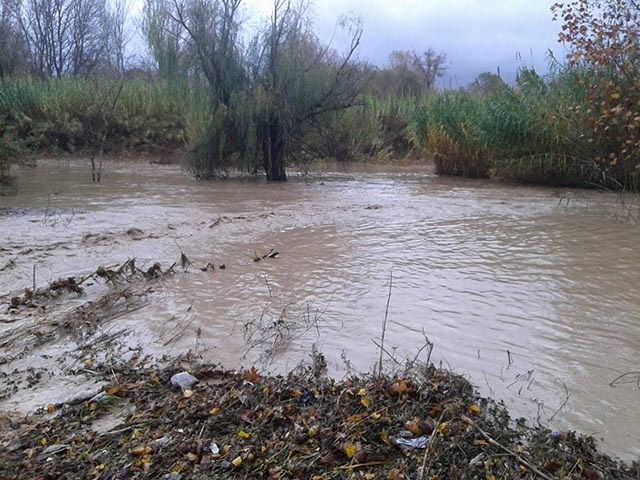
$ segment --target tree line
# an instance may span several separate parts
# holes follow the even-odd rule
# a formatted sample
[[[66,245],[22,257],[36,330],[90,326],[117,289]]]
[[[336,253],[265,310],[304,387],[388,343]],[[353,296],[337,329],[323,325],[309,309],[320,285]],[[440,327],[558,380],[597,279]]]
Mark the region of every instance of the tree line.
[[[424,53],[394,51],[390,57],[390,67],[381,75],[374,75],[374,68],[356,56],[363,32],[358,19],[344,17],[337,21],[349,40],[342,52],[322,43],[313,30],[306,3],[275,0],[269,17],[258,30],[249,31],[240,19],[242,0],[145,0],[140,25],[150,56],[152,77],[176,88],[189,88],[195,85],[206,85],[208,110],[200,136],[191,139],[190,164],[197,175],[210,178],[232,167],[253,173],[262,168],[269,180],[285,180],[287,161],[307,162],[327,146],[326,132],[344,110],[363,104],[363,94],[413,95],[433,89],[436,79],[444,73],[446,55],[429,49]],[[129,0],[0,0],[0,76],[32,75],[44,79],[130,75],[149,66],[149,62],[127,62],[126,52],[131,33]]]
[[[485,72],[464,90],[432,93],[447,67],[446,54],[433,50],[392,52],[386,67],[376,69],[358,55],[363,28],[356,18],[340,18],[337,25],[349,40],[339,50],[322,42],[315,32],[305,3],[275,0],[270,14],[259,26],[250,28],[243,20],[242,0],[145,0],[138,27],[149,51],[144,61],[132,62],[125,52],[133,30],[128,0],[0,0],[0,142],[9,137],[32,151],[49,144],[72,151],[76,145],[91,145],[92,138],[103,138],[101,151],[109,139],[130,137],[129,145],[185,142],[191,168],[198,177],[213,177],[234,169],[250,173],[264,172],[269,180],[286,180],[286,164],[304,165],[318,158],[352,159],[354,150],[364,157],[416,151],[433,159],[441,173],[481,176],[497,175],[537,182],[639,188],[640,156],[640,50],[639,5],[633,0],[577,0],[552,6],[568,55],[566,62],[556,61],[545,78],[530,68],[522,68],[515,83],[508,86],[499,75]],[[51,84],[68,97],[42,106],[43,93]],[[64,84],[65,79],[97,79],[117,79],[110,84]],[[41,79],[41,86],[16,81],[25,77]],[[149,92],[140,106],[141,80]],[[78,104],[69,112],[60,110]]]

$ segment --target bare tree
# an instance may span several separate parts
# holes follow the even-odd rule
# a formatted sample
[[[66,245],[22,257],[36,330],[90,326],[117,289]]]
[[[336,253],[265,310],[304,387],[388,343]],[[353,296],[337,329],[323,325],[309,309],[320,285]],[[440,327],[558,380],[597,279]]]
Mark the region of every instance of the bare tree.
[[[26,52],[24,40],[15,21],[13,14],[16,10],[18,6],[15,0],[0,0],[0,78],[11,75],[26,68],[26,64],[24,59]]]
[[[387,80],[393,82],[395,93],[401,95],[414,95],[422,91],[429,91],[434,89],[436,80],[444,75],[446,71],[446,54],[443,52],[438,53],[430,48],[420,55],[413,51],[393,51],[389,58],[390,68],[392,75]]]
[[[105,51],[105,30],[106,8],[105,0],[26,0],[18,14],[18,22],[27,43],[32,65],[38,75],[49,77],[60,77],[68,75],[86,75],[92,73],[103,58]]]
[[[127,61],[125,53],[132,36],[131,30],[129,27],[128,17],[131,4],[130,0],[111,0],[107,7],[105,22],[106,46],[107,54],[109,62],[113,69],[121,75],[124,73]]]

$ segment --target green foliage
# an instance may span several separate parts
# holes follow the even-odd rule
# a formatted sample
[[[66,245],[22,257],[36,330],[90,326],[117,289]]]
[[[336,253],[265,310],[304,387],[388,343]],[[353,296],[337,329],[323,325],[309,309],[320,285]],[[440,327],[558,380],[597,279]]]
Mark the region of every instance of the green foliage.
[[[627,189],[640,190],[640,116],[638,112],[640,100],[640,5],[637,1],[605,0],[595,2],[587,0],[576,0],[568,3],[557,3],[552,7],[554,18],[562,23],[562,30],[558,37],[570,49],[566,59],[572,67],[590,73],[582,78],[581,86],[587,93],[588,107],[585,122],[588,127],[584,138],[598,151],[595,160],[600,166],[606,179],[611,185]]]
[[[595,161],[597,147],[584,141],[585,132],[588,127],[585,118],[588,108],[587,97],[580,84],[586,73],[575,70],[559,72],[547,83],[532,70],[526,68],[520,72],[516,88],[504,84],[498,88],[449,92],[424,98],[416,109],[411,124],[418,143],[432,157],[438,174],[484,177],[493,175],[518,181],[544,184],[592,186],[602,181],[602,173]]]
[[[181,148],[185,141],[185,114],[193,97],[188,91],[179,91],[161,82],[150,84],[140,80],[127,80],[113,113],[106,113],[100,104],[113,86],[113,79],[59,79],[44,81],[27,78],[23,79],[4,79],[0,80],[0,137],[4,137],[20,151],[47,150],[62,152],[72,152],[89,147],[94,139],[96,126],[106,120],[109,133],[108,148],[113,151],[131,150],[140,151]]]

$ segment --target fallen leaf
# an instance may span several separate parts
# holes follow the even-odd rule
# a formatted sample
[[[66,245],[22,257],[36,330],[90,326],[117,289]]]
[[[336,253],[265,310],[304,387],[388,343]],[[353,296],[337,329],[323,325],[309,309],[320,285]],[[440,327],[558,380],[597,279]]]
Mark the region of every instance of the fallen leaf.
[[[198,459],[199,458],[197,454],[190,452],[188,453],[187,454],[187,458],[192,462],[196,462]]]
[[[112,395],[116,395],[120,393],[121,391],[121,390],[120,386],[114,386],[107,390],[107,394]]]
[[[352,444],[346,444],[344,448],[345,453],[347,457],[347,458],[352,459],[356,452],[356,446]]]
[[[241,465],[243,460],[242,459],[240,456],[237,456],[232,462],[232,463],[236,468],[240,466]]]
[[[243,439],[248,439],[250,438],[250,434],[242,430],[238,432],[238,436]]]
[[[408,431],[412,433],[415,437],[419,437],[424,433],[423,430],[417,421],[414,420],[406,422],[404,428]]]
[[[370,399],[367,397],[365,397],[361,399],[361,403],[364,407],[369,408],[370,404]]]
[[[445,436],[447,435],[449,430],[447,422],[442,422],[438,427],[438,432],[440,436]]]
[[[48,413],[54,413],[56,411],[56,407],[55,405],[50,403],[50,404],[47,405],[47,409]]]
[[[151,448],[149,447],[139,446],[130,450],[130,454],[137,456],[141,456],[151,452]]]
[[[254,384],[258,384],[260,383],[262,378],[261,377],[257,372],[257,371],[254,366],[249,370],[245,370],[243,373],[243,379]]]
[[[408,388],[406,382],[404,381],[400,381],[396,382],[391,386],[389,390],[391,394],[400,395],[406,392]]]
[[[365,388],[361,388],[358,392],[358,396],[365,397],[367,394],[367,390]]]
[[[469,408],[468,410],[469,414],[478,416],[481,412],[481,410],[479,406],[475,404],[472,404]]]

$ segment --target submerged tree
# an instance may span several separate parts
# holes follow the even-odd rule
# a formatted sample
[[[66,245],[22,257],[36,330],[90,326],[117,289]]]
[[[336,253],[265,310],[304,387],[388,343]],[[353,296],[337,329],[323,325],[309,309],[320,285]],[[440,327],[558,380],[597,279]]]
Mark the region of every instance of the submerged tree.
[[[355,53],[359,45],[362,31],[359,24],[343,21],[341,25],[351,29],[351,42],[345,54],[339,55],[328,46],[323,46],[311,30],[303,3],[294,5],[288,0],[275,0],[271,18],[245,49],[241,44],[241,25],[237,18],[241,0],[166,0],[165,7],[168,16],[176,27],[181,44],[196,59],[193,80],[203,79],[209,89],[209,116],[206,129],[198,138],[192,139],[192,168],[198,176],[211,177],[232,167],[253,173],[262,167],[269,181],[285,181],[287,163],[304,155],[313,155],[312,151],[303,148],[305,136],[334,113],[357,104],[366,78],[365,70],[355,62]]]
[[[365,70],[355,63],[354,56],[360,42],[362,31],[359,24],[343,19],[341,25],[350,29],[351,37],[350,45],[344,55],[339,55],[326,46],[322,46],[310,28],[305,16],[304,5],[293,6],[289,0],[276,0],[270,22],[261,34],[257,36],[252,44],[253,61],[251,69],[258,106],[256,113],[256,137],[259,155],[268,180],[279,181],[286,180],[286,164],[288,158],[317,153],[304,150],[304,137],[327,121],[331,114],[353,106],[357,104],[367,77]]]

